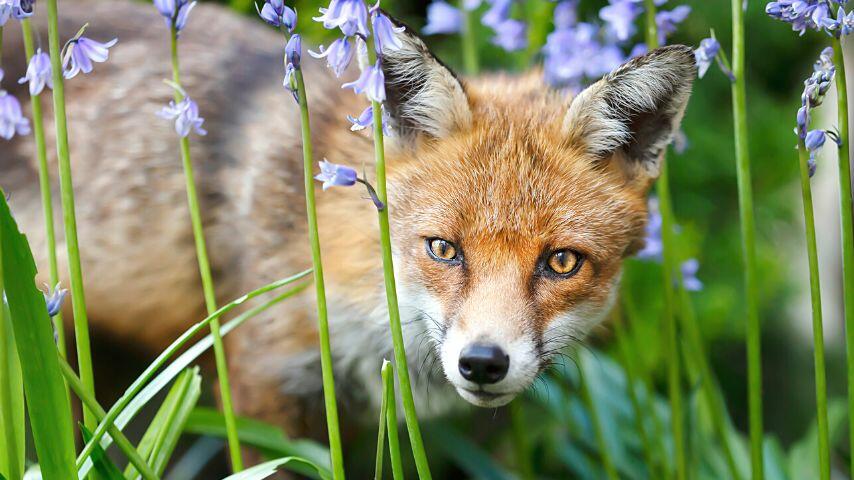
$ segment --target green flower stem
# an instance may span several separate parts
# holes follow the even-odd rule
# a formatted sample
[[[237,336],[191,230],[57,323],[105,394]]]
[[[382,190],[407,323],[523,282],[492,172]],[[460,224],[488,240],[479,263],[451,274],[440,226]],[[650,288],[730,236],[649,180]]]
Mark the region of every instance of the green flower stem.
[[[387,189],[382,114],[382,106],[380,102],[372,101],[376,173],[376,191],[378,199],[386,207],[378,211],[383,270],[390,326],[394,348],[394,353],[401,393],[405,419],[418,475],[420,480],[428,480],[432,478],[418,422],[409,373],[401,322],[397,295],[390,235],[389,208]],[[368,58],[371,65],[375,64],[377,59],[374,42],[368,40]]]
[[[307,270],[298,274],[271,283],[245,294],[228,304],[218,309],[210,315],[187,330],[167,347],[136,379],[109,410],[104,418],[92,432],[92,436],[78,456],[77,461],[77,468],[80,470],[98,442],[123,411],[154,376],[154,372],[158,370],[194,336],[210,325],[213,321],[249,300],[263,294],[290,284],[310,274],[312,270]]]
[[[477,40],[475,36],[475,31],[476,23],[471,12],[464,7],[465,0],[460,0],[458,7],[463,17],[463,27],[461,31],[461,40],[464,66],[466,74],[471,75],[475,75],[479,73],[479,58]]]
[[[665,302],[664,317],[668,364],[668,387],[671,415],[677,479],[682,480],[687,479],[687,469],[683,425],[683,403],[681,393],[681,368],[677,337],[677,328],[675,316],[674,273],[676,269],[673,238],[674,224],[674,216],[669,186],[668,163],[662,160],[660,170],[660,176],[657,182],[657,190],[662,221],[663,271]],[[658,48],[657,27],[655,21],[656,8],[653,0],[645,0],[646,20],[646,41],[650,50]]]
[[[68,136],[60,40],[59,42],[57,0],[47,0],[49,45],[52,73],[57,155],[58,159],[61,197],[70,280],[76,349],[81,382],[89,395],[95,396],[94,381],[82,269],[79,249],[73,187],[68,142]],[[91,431],[97,424],[94,414],[89,408],[83,406],[84,425]]]
[[[204,295],[208,314],[212,314],[217,309],[214,286],[209,262],[196,189],[188,137],[181,137],[180,148],[186,184],[187,197]],[[227,434],[229,452],[233,472],[243,471],[243,464],[231,394],[225,350],[220,331],[220,321],[216,318],[209,323],[214,343],[215,361]],[[178,30],[173,26],[171,30],[171,56],[173,81],[176,86],[181,86],[178,53]],[[176,103],[183,100],[183,95],[177,88],[174,94]]]
[[[519,477],[523,480],[531,480],[535,479],[534,469],[531,460],[531,455],[530,444],[527,433],[527,424],[525,420],[524,411],[521,399],[518,398],[511,402],[508,407],[511,420],[512,430],[512,439]]]
[[[49,169],[47,161],[46,146],[42,107],[40,95],[31,96],[32,123],[38,163],[38,171],[48,252],[50,283],[51,289],[59,283],[59,274],[57,258],[52,197]],[[35,52],[31,21],[25,18],[21,22],[26,58],[31,59]],[[61,312],[53,317],[54,328],[57,334],[57,340],[58,348],[62,357],[66,357],[65,335]]]
[[[386,423],[388,404],[388,386],[386,380],[386,375],[385,371],[388,361],[384,360],[381,371],[382,379],[382,395],[379,419],[378,424],[377,443],[375,461],[375,469],[374,480],[381,480],[383,473],[384,459]]]
[[[326,298],[319,239],[313,172],[314,165],[312,148],[309,113],[305,87],[302,71],[297,69],[295,73],[301,116],[301,127],[304,165],[304,177],[309,237],[311,248],[318,317],[318,327],[321,358],[322,379],[333,476],[336,480],[345,478],[343,454],[340,436],[338,413],[336,399]]]
[[[392,467],[393,480],[403,480],[404,476],[399,441],[398,422],[396,406],[396,399],[394,383],[394,369],[393,364],[385,360],[381,372],[386,396],[385,400],[386,404],[386,425],[388,429],[388,433],[389,455]]]
[[[580,382],[580,392],[590,414],[590,418],[599,448],[602,465],[609,480],[619,480],[619,476],[613,462],[609,446],[605,438],[601,423],[601,419],[598,413],[597,407],[593,401],[589,386],[583,366],[579,368]]]
[[[158,476],[150,468],[127,437],[117,428],[111,425],[108,432],[114,440],[119,449],[123,452],[131,463],[140,473],[145,480],[157,480]],[[60,357],[59,363],[62,374],[66,382],[78,397],[91,411],[95,413],[96,418],[99,422],[107,415],[95,398],[91,397],[83,386],[81,381],[65,360]]]
[[[732,70],[735,80],[732,84],[732,95],[736,151],[736,162],[741,231],[743,248],[746,302],[748,385],[749,425],[752,478],[756,480],[764,479],[763,452],[762,384],[761,359],[761,329],[758,312],[759,291],[756,264],[755,225],[749,153],[746,105],[745,33],[742,0],[731,0],[732,18]]]
[[[809,156],[802,139],[798,145],[799,164],[806,236],[806,247],[808,255],[813,330],[817,417],[819,462],[820,480],[830,480],[829,428],[828,424],[825,356],[819,269],[814,212],[808,164]]]
[[[843,259],[843,281],[844,313],[847,351],[849,427],[850,445],[854,448],[854,212],[852,212],[852,198],[851,171],[849,155],[848,106],[848,98],[843,48],[839,39],[835,37],[833,41],[838,107],[838,132],[841,145],[838,151],[838,167],[840,198],[841,240]],[[854,471],[854,455],[851,455],[851,471]]]

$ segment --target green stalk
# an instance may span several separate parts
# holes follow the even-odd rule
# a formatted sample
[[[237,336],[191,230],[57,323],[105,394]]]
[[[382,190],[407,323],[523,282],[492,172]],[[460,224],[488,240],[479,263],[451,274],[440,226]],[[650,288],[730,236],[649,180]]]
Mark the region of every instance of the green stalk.
[[[819,462],[820,480],[830,480],[829,428],[828,424],[826,374],[819,269],[813,204],[808,166],[809,156],[802,139],[798,145],[799,159],[799,165],[804,213],[807,249],[810,275],[810,287],[813,325],[814,357],[816,392]]]
[[[89,395],[95,396],[91,351],[81,263],[77,232],[73,185],[68,144],[68,135],[60,41],[59,43],[57,0],[47,0],[49,45],[52,73],[57,155],[58,159],[61,196],[70,281],[75,338],[80,379]],[[90,408],[83,406],[84,424],[90,431],[98,424]]]
[[[535,477],[533,466],[531,462],[530,444],[527,437],[526,426],[523,407],[519,398],[509,403],[508,407],[511,419],[512,431],[512,439],[519,475],[522,480],[533,480]]]
[[[208,257],[195,181],[188,137],[180,137],[180,148],[186,185],[187,197],[203,289],[207,311],[210,316],[217,309],[214,286]],[[231,394],[225,350],[220,331],[220,321],[216,318],[209,323],[214,342],[215,361],[226,428],[230,458],[233,472],[243,471],[243,464]],[[181,86],[178,53],[178,33],[173,24],[171,31],[171,56],[173,83],[177,86]],[[182,101],[185,96],[176,88],[174,95],[176,103]]]
[[[314,165],[312,148],[309,113],[305,87],[302,71],[298,68],[295,72],[301,117],[301,128],[303,149],[305,193],[308,222],[316,295],[323,389],[330,448],[331,463],[333,471],[333,476],[336,480],[345,478],[343,454],[339,429],[339,423],[335,392],[335,388],[326,298],[319,239],[313,172]]]
[[[22,478],[24,473],[25,455],[24,389],[20,362],[15,342],[11,316],[3,299],[4,289],[4,284],[2,254],[2,242],[0,242],[0,434],[2,438],[0,444],[4,447],[0,454],[0,476],[5,475],[11,479]]]
[[[386,423],[388,404],[388,388],[384,371],[388,362],[387,360],[384,360],[381,372],[382,378],[382,395],[379,419],[378,424],[377,443],[375,461],[375,469],[374,480],[381,480],[383,473],[384,459]]]
[[[735,134],[737,176],[741,230],[744,261],[745,293],[747,304],[747,338],[749,426],[752,475],[753,480],[764,479],[763,452],[762,384],[761,359],[761,329],[758,312],[758,287],[756,267],[755,226],[747,128],[745,65],[745,35],[742,0],[731,0],[733,37],[732,70],[735,80],[732,84],[732,96]]]
[[[458,7],[463,17],[463,27],[461,31],[461,38],[463,58],[465,71],[469,75],[476,75],[479,71],[479,61],[477,41],[475,37],[475,21],[471,12],[464,7],[465,0],[460,0]]]
[[[523,67],[529,66],[540,53],[553,26],[553,13],[557,2],[527,2],[525,5],[529,21],[528,46],[524,56],[525,60]]]
[[[602,429],[601,421],[597,407],[593,401],[586,375],[583,367],[579,369],[580,379],[580,392],[590,414],[590,419],[599,448],[602,465],[609,480],[619,480],[619,476],[613,462],[610,450]]]
[[[381,372],[386,396],[385,400],[386,406],[386,423],[388,430],[389,455],[392,467],[393,480],[403,480],[404,476],[399,442],[399,438],[396,408],[396,399],[394,383],[394,366],[385,359]]]
[[[673,289],[674,281],[673,275],[676,270],[673,239],[674,216],[669,185],[668,162],[662,160],[657,185],[657,190],[662,221],[662,238],[663,252],[662,256],[664,289],[665,297],[664,328],[667,341],[668,375],[668,386],[669,398],[672,415],[672,427],[677,479],[682,480],[687,479],[687,470],[683,426],[683,402],[681,396],[681,368],[677,337],[677,328],[675,316],[675,297]],[[648,48],[651,50],[659,47],[655,17],[656,11],[654,0],[645,0],[646,20],[646,40]]]
[[[87,408],[94,412],[96,419],[100,422],[106,415],[106,413],[97,401],[84,388],[81,381],[65,360],[60,357],[59,363],[62,374],[66,382]],[[114,440],[119,449],[123,452],[131,463],[140,473],[145,480],[157,480],[158,477],[151,469],[139,454],[131,442],[119,429],[114,426],[110,426],[108,432]]]
[[[841,241],[843,257],[843,280],[844,312],[847,352],[849,425],[850,445],[854,447],[854,346],[854,213],[852,207],[851,169],[849,156],[848,101],[844,54],[840,40],[834,36],[833,42],[834,54],[834,63],[836,67],[836,80],[838,108],[838,132],[841,145],[838,151],[838,170],[840,195]],[[854,455],[851,455],[851,471],[854,471]]]
[[[377,197],[384,207],[378,210],[378,216],[384,277],[390,326],[394,348],[395,361],[397,368],[405,419],[418,475],[420,480],[428,480],[432,478],[418,422],[409,373],[398,303],[391,244],[388,199],[387,193],[386,170],[382,121],[382,106],[380,102],[372,101],[376,173],[376,191]],[[374,42],[367,41],[367,51],[370,65],[375,65],[377,58]]]
[[[49,265],[50,287],[54,288],[59,282],[58,264],[57,260],[52,197],[49,169],[47,160],[45,134],[41,101],[41,94],[31,97],[32,123],[38,163],[39,182],[42,201]],[[31,23],[30,19],[25,19],[21,22],[26,58],[31,59],[35,53],[34,43]],[[62,357],[66,357],[65,335],[61,312],[53,317],[54,328],[57,334],[57,340],[58,348]]]

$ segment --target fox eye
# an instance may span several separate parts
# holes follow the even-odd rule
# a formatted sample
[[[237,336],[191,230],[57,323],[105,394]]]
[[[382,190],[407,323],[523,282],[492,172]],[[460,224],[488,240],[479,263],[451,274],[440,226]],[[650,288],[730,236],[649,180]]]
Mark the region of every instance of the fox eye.
[[[430,256],[435,260],[442,262],[452,263],[456,263],[460,262],[458,250],[454,244],[443,239],[437,238],[432,238],[427,240],[427,249]]]
[[[578,270],[582,263],[583,257],[575,251],[566,249],[554,252],[548,257],[547,264],[550,271],[556,274],[567,277],[574,275]]]

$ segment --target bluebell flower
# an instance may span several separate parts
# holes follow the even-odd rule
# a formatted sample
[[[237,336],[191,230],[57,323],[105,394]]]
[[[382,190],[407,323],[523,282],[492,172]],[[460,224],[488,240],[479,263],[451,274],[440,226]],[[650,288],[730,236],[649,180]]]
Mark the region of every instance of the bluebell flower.
[[[285,60],[286,64],[285,75],[283,82],[285,88],[292,93],[295,101],[299,102],[297,94],[296,86],[293,80],[294,73],[300,68],[301,58],[301,38],[299,34],[294,34],[289,38],[285,48]]]
[[[171,101],[168,106],[163,108],[157,115],[163,118],[175,121],[175,130],[178,135],[182,137],[188,137],[192,130],[199,135],[206,135],[207,133],[202,127],[204,120],[199,114],[198,106],[190,97],[186,97],[179,102]]]
[[[0,90],[0,137],[6,140],[10,140],[16,135],[26,135],[30,133],[30,124],[28,119],[23,116],[21,105],[17,99],[4,90]],[[2,70],[0,70],[0,79],[2,79]]]
[[[579,23],[574,26],[553,31],[548,37],[544,50],[545,57],[544,64],[544,71],[547,82],[556,87],[580,88],[583,80],[597,78],[609,72],[621,64],[626,59],[621,50],[615,45],[603,45],[599,40],[599,27],[589,23]]]
[[[34,0],[0,0],[0,26],[3,26],[7,22],[9,18],[14,18],[18,20],[22,20],[31,16],[34,11]]]
[[[487,0],[491,7],[486,11],[481,20],[483,24],[494,29],[501,23],[509,18],[510,10],[512,6],[513,0]]]
[[[807,105],[804,105],[798,110],[796,119],[797,123],[796,133],[800,139],[805,139],[807,132],[811,119],[809,108]]]
[[[837,15],[837,19],[840,30],[841,35],[846,36],[850,34],[854,29],[854,10],[845,14],[844,10],[840,5]]]
[[[43,91],[44,87],[53,88],[53,83],[51,73],[51,65],[49,55],[45,53],[39,48],[30,60],[25,76],[19,79],[19,84],[21,84],[29,82],[29,91],[32,96],[38,95]]]
[[[324,27],[328,29],[340,28],[344,35],[351,36],[359,34],[365,37],[369,37],[368,24],[368,11],[363,0],[332,0],[327,8],[320,8],[321,16],[312,18],[315,20],[323,23]]]
[[[347,118],[352,124],[350,131],[360,131],[372,126],[373,126],[373,108],[370,104],[358,117],[348,116]],[[384,135],[389,136],[393,133],[390,128],[390,117],[383,105],[382,110],[382,126]]]
[[[353,50],[348,39],[345,37],[336,39],[326,50],[322,45],[319,53],[309,50],[309,54],[316,58],[326,58],[327,64],[333,71],[336,77],[340,77],[342,73],[346,70],[353,56]]]
[[[258,12],[259,16],[267,23],[277,28],[283,25],[290,32],[294,31],[297,21],[297,15],[295,11],[284,4],[284,0],[266,0],[263,7]]]
[[[355,81],[343,84],[341,88],[353,88],[354,92],[358,94],[364,93],[371,101],[381,102],[385,100],[384,75],[379,60],[372,66],[365,66],[359,78]]]
[[[835,67],[832,60],[833,52],[832,48],[828,47],[822,51],[819,59],[814,65],[814,70],[810,77],[804,83],[805,87],[801,97],[802,105],[814,108],[821,105],[826,94],[832,86],[835,75]]]
[[[657,13],[655,19],[658,30],[659,44],[664,45],[668,36],[675,32],[679,24],[687,18],[691,11],[691,7],[685,5],[681,5],[669,11],[661,11]]]
[[[372,24],[374,35],[376,51],[379,56],[386,50],[400,50],[404,46],[397,34],[403,32],[406,28],[402,26],[396,28],[387,16],[379,12],[372,15]]]
[[[482,1],[483,0],[463,0],[463,8],[468,11],[471,11],[476,9],[481,5]]]
[[[633,0],[610,0],[610,4],[599,10],[599,17],[606,22],[609,27],[619,41],[624,41],[629,39],[635,32],[635,20],[642,11],[642,7]]]
[[[577,14],[578,0],[563,0],[556,5],[553,14],[553,22],[556,29],[564,29],[574,26],[577,22]]]
[[[720,44],[715,38],[706,38],[701,41],[699,47],[694,51],[698,69],[699,78],[703,78],[709,68],[714,61],[720,49]]]
[[[55,287],[51,290],[49,286],[45,285],[46,292],[42,292],[45,300],[48,313],[50,317],[53,317],[60,313],[64,300],[68,293],[68,289],[62,289],[58,282]]]
[[[526,48],[527,44],[527,28],[525,23],[521,21],[513,19],[507,19],[495,26],[495,36],[491,39],[492,43],[500,47],[509,52],[516,51]]]
[[[63,62],[64,77],[69,80],[82,71],[85,75],[89,73],[93,70],[93,62],[102,63],[108,60],[109,54],[109,49],[117,43],[117,38],[105,43],[98,42],[85,37],[80,37],[69,41]]]
[[[688,291],[699,291],[703,289],[703,284],[697,277],[697,273],[700,267],[699,262],[693,258],[682,263],[680,267],[683,287]]]
[[[657,198],[651,197],[648,202],[648,220],[645,229],[645,246],[636,254],[637,258],[647,260],[660,259],[663,253],[662,226],[663,222],[660,212]]]
[[[840,14],[835,20],[831,15],[831,0],[779,0],[769,2],[766,6],[766,13],[772,17],[792,25],[792,29],[802,35],[807,29],[816,30],[825,30],[829,33],[835,30],[844,28],[841,24],[843,20]],[[833,3],[840,5],[844,2],[834,0]]]
[[[336,186],[351,186],[355,184],[357,180],[357,171],[347,166],[331,163],[325,159],[319,163],[321,172],[313,178],[317,180],[323,182],[322,189],[326,190],[331,187]]]
[[[421,29],[422,33],[426,35],[459,33],[462,28],[462,14],[457,8],[443,1],[439,0],[431,3],[427,8],[427,24]]]
[[[180,0],[154,0],[154,4],[157,9],[164,18],[167,26],[171,28],[174,24],[175,29],[180,32],[185,27],[190,12],[196,5],[196,1]]]

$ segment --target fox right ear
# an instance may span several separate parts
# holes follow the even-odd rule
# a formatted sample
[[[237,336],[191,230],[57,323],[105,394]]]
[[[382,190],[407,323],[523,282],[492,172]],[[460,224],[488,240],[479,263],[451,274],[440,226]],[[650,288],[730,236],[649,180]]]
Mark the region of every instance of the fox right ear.
[[[397,136],[411,141],[420,136],[440,138],[456,130],[466,128],[472,122],[472,114],[464,88],[455,74],[431,53],[423,41],[407,26],[392,18],[395,24],[406,28],[397,35],[403,46],[399,49],[387,49],[383,54],[383,62],[382,66],[385,78],[386,96],[385,106],[391,118],[391,125]]]

